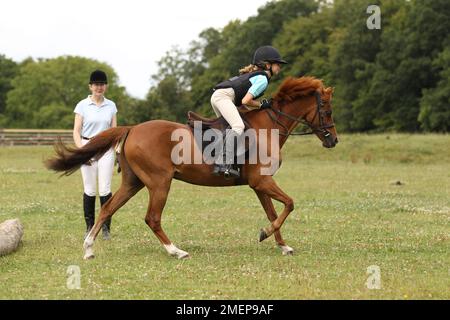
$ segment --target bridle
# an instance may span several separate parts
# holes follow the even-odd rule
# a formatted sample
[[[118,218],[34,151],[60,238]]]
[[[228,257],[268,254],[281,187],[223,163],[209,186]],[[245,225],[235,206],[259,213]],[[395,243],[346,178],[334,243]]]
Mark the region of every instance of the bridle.
[[[285,131],[278,134],[287,137],[291,135],[307,135],[312,134],[318,132],[324,135],[325,138],[328,138],[331,134],[327,129],[334,127],[334,124],[324,124],[324,116],[328,116],[331,115],[331,111],[323,110],[323,102],[320,93],[316,90],[314,94],[316,99],[316,112],[311,122],[306,121],[303,117],[294,117],[282,111],[280,106],[280,110],[275,108],[271,107],[266,110],[269,116],[273,121],[281,126]],[[280,121],[278,119],[280,115],[285,117],[298,123],[302,123],[308,126],[312,130],[308,132],[294,133],[290,132],[289,128]],[[319,125],[317,128],[313,123],[317,116],[319,117]],[[272,111],[279,116],[277,117],[269,111]]]

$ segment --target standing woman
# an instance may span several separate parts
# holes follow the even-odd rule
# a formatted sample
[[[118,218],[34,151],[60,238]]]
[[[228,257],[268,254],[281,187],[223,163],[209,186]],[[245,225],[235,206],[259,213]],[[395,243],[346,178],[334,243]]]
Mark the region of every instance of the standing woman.
[[[104,96],[107,89],[107,75],[102,70],[96,70],[90,74],[89,88],[92,94],[78,103],[74,111],[75,115],[73,134],[73,138],[77,147],[80,148],[88,142],[90,138],[109,128],[117,126],[117,120],[116,116],[117,110],[115,103]],[[84,215],[87,228],[85,236],[86,237],[95,223],[95,207],[97,183],[98,177],[98,189],[101,207],[112,197],[111,185],[114,163],[114,152],[112,148],[97,160],[92,159],[89,164],[81,166],[81,170],[84,188],[83,201]],[[103,240],[110,240],[110,231],[111,219],[108,219],[102,227]]]

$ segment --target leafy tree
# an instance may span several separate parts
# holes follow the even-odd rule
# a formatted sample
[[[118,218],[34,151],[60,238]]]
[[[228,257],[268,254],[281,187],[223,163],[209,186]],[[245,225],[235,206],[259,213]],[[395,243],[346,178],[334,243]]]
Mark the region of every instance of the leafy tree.
[[[119,113],[118,114],[118,125],[133,125],[141,123],[150,120],[151,118],[150,110],[148,108],[145,103],[145,100],[137,99],[130,97],[126,97],[126,99],[121,102],[120,106],[118,106]]]
[[[17,64],[12,60],[3,55],[0,55],[0,117],[4,113],[6,106],[6,98],[7,94],[12,88],[12,83],[11,85],[12,80],[17,74],[19,68]],[[1,121],[0,126],[1,128]]]
[[[273,92],[286,75],[297,76],[313,75],[318,78],[328,80],[331,67],[329,63],[329,47],[327,43],[331,34],[333,29],[331,23],[331,10],[323,7],[323,11],[319,14],[313,14],[307,17],[301,16],[288,22],[274,40],[274,45],[283,53],[283,57],[288,61],[287,65],[283,66],[282,72],[278,78],[272,80],[273,85],[269,86],[269,92]]]
[[[89,75],[94,69],[102,69],[108,74],[109,86],[107,96],[117,103],[119,110],[121,105],[127,101],[125,90],[117,84],[117,75],[109,65],[90,59],[79,57],[66,56],[53,59],[26,60],[20,67],[18,74],[12,81],[13,89],[8,92],[6,110],[5,114],[10,127],[36,127],[40,128],[51,127],[69,127],[68,123],[58,121],[66,116],[73,116],[73,110],[77,102],[85,97],[90,93],[88,89]],[[43,110],[48,117],[45,121],[39,114],[43,107],[47,107]],[[52,109],[58,116],[50,115]]]
[[[190,101],[189,96],[189,92],[182,87],[175,77],[171,76],[167,76],[158,83],[157,86],[151,88],[145,100],[139,107],[139,120],[141,122],[153,119],[162,119],[181,122],[185,122],[186,118],[186,112],[190,109],[189,104]]]
[[[377,55],[375,65],[371,67],[373,74],[368,84],[359,96],[357,104],[361,110],[361,114],[369,112],[371,120],[371,127],[378,130],[415,131],[420,129],[418,120],[421,97],[425,89],[435,88],[439,79],[433,67],[433,62],[442,51],[450,29],[450,2],[443,0],[424,0],[418,1],[402,2],[402,8],[396,12],[392,18],[391,25],[384,30],[381,36],[380,51]],[[367,129],[356,126],[357,129]]]
[[[446,132],[450,131],[450,45],[448,45],[442,53],[434,60],[433,65],[438,72],[440,79],[436,87],[429,89],[424,89],[423,95],[420,102],[420,110],[419,119],[422,128],[426,131],[433,131]]]
[[[369,30],[366,23],[370,13],[366,13],[369,4],[366,0],[281,0],[269,2],[258,10],[258,14],[243,21],[238,20],[230,21],[223,29],[207,28],[185,49],[175,46],[160,59],[158,72],[152,76],[154,82],[144,100],[130,98],[117,83],[117,77],[111,67],[100,62],[79,57],[61,57],[56,59],[38,60],[27,59],[18,65],[0,55],[0,124],[18,127],[71,127],[74,104],[88,94],[86,78],[94,68],[104,69],[110,76],[110,87],[107,96],[118,103],[120,124],[134,124],[158,118],[184,122],[186,111],[191,109],[213,117],[210,99],[214,85],[236,74],[241,67],[251,63],[254,50],[261,45],[275,45],[288,62],[280,75],[272,80],[265,96],[272,94],[285,77],[309,75],[324,79],[325,85],[336,87],[333,102],[336,125],[339,130],[355,132],[392,130],[413,132],[421,130],[448,132],[450,120],[450,35],[450,2],[445,0],[375,0],[370,3],[381,7],[381,30]]]
[[[237,21],[230,22],[221,32],[221,38],[216,37],[212,39],[215,43],[212,46],[217,48],[219,43],[220,48],[216,55],[208,60],[208,69],[203,73],[195,77],[192,81],[192,95],[195,99],[194,103],[194,107],[209,115],[213,114],[210,104],[210,97],[215,84],[237,74],[240,68],[251,63],[254,51],[260,46],[272,44],[277,35],[290,20],[295,19],[300,16],[307,16],[317,11],[319,5],[316,1],[310,0],[285,0],[283,1],[271,1],[259,9],[257,15],[249,18],[245,22]]]
[[[37,128],[51,128],[56,129],[65,128],[67,129],[73,127],[73,123],[74,119],[73,112],[68,107],[61,105],[54,104],[50,105],[41,107],[38,111],[34,112],[32,119],[33,120],[32,127]]]
[[[336,1],[333,9],[332,20],[334,28],[329,40],[329,80],[336,89],[334,99],[334,103],[336,107],[335,118],[339,129],[350,131],[365,131],[374,129],[375,125],[373,124],[374,116],[371,106],[366,100],[360,101],[361,95],[366,95],[367,85],[371,83],[376,59],[381,50],[381,41],[382,33],[390,24],[390,18],[404,4],[400,1],[393,0],[377,1],[370,3],[381,6],[381,30],[376,29],[370,30],[367,26],[367,20],[370,16],[367,12],[368,2],[361,0],[352,0],[350,1]]]

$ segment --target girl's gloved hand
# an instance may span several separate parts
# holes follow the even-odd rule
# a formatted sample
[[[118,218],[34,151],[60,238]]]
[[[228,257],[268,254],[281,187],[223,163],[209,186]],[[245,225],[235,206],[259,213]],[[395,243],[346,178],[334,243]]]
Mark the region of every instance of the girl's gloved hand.
[[[272,99],[263,99],[261,102],[260,110],[261,109],[271,108],[272,104]]]

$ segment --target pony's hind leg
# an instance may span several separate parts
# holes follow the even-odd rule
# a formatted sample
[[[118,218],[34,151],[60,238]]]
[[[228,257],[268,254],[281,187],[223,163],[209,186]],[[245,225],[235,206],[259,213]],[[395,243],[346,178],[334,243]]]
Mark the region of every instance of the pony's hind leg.
[[[94,258],[94,253],[93,246],[96,238],[104,222],[109,218],[143,187],[144,185],[134,174],[129,168],[128,165],[122,168],[123,172],[122,177],[122,183],[118,191],[102,206],[99,217],[84,242],[84,251],[85,249],[84,259],[89,259]]]
[[[276,211],[273,205],[272,199],[267,195],[262,192],[254,190],[257,195],[267,215],[268,219],[272,222],[278,218]],[[274,233],[276,244],[277,242],[278,246],[281,250],[283,255],[293,255],[294,251],[292,247],[287,246],[281,235],[281,231],[277,229]]]
[[[168,193],[170,189],[171,179],[164,181],[159,181],[159,183],[154,183],[154,188],[149,188],[150,199],[147,213],[145,219],[146,224],[149,226],[159,240],[170,255],[175,257],[179,259],[188,258],[190,254],[178,248],[172,243],[163,230],[161,224],[161,216],[167,199]]]

